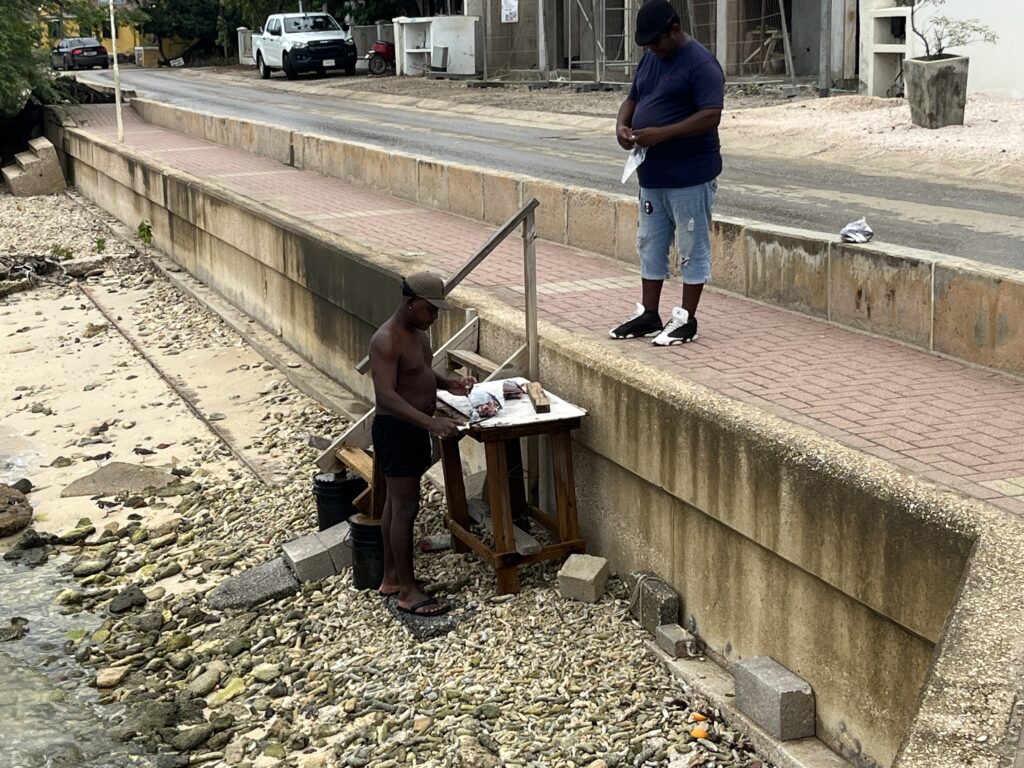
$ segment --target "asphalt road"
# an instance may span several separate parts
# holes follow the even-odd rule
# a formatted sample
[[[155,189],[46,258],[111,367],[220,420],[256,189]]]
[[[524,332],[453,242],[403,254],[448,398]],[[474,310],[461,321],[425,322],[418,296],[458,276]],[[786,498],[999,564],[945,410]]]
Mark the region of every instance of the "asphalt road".
[[[611,136],[558,125],[539,126],[443,112],[425,111],[266,88],[254,75],[252,85],[206,81],[169,71],[122,71],[123,87],[135,89],[139,96],[217,114],[244,117],[445,160],[504,170],[617,193],[636,191],[635,182],[620,184],[624,154]],[[1024,270],[1024,190],[1000,191],[878,175],[802,160],[789,161],[730,153],[725,146],[725,170],[720,178],[716,213],[835,234],[845,224],[864,215],[875,231],[875,242],[898,244]],[[113,80],[110,72],[91,72],[88,78]]]

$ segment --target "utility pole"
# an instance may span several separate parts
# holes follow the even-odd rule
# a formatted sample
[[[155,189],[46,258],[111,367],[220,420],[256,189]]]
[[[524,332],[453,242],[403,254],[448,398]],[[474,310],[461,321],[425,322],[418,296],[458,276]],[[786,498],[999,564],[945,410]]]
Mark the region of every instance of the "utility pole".
[[[831,0],[821,0],[820,19],[819,73],[819,97],[824,98],[830,96],[831,80]]]
[[[538,56],[538,69],[541,77],[546,77],[548,68],[546,43],[545,10],[545,0],[537,0],[537,11],[538,15],[537,34]]]
[[[119,66],[117,56],[117,29],[115,19],[113,0],[108,0],[111,36],[111,53],[113,61],[115,99],[115,105],[117,128],[117,138],[119,143],[123,143],[124,137],[124,133],[122,113],[122,103],[119,70]]]

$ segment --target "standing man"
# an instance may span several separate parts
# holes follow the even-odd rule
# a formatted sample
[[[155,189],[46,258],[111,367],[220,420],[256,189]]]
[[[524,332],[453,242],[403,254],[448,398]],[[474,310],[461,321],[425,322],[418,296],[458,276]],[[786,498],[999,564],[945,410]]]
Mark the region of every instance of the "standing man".
[[[413,554],[413,529],[419,506],[421,477],[430,466],[432,453],[430,435],[445,439],[455,433],[460,423],[450,418],[434,416],[437,389],[444,389],[457,395],[467,395],[475,383],[472,377],[441,377],[432,368],[432,353],[426,332],[438,317],[439,309],[451,308],[444,298],[444,281],[433,273],[421,272],[404,279],[402,285],[402,302],[392,316],[374,333],[370,343],[371,368],[375,394],[376,412],[372,427],[374,455],[386,483],[386,499],[382,520],[385,567],[380,593],[395,598],[399,610],[419,616],[435,616],[448,612],[451,607],[426,594],[414,577]]]
[[[637,246],[641,264],[642,298],[633,316],[609,332],[614,340],[654,336],[653,343],[664,347],[697,339],[696,312],[704,284],[710,279],[710,223],[722,161],[718,132],[724,100],[724,74],[714,55],[681,29],[679,16],[667,0],[649,0],[638,12],[635,41],[648,49],[640,62],[629,95],[621,105],[617,117],[617,141],[626,150],[645,146],[647,155],[637,171],[640,187],[640,207]],[[675,238],[683,276],[682,306],[673,308],[668,324],[663,324],[658,310],[663,282],[669,275],[669,250]]]

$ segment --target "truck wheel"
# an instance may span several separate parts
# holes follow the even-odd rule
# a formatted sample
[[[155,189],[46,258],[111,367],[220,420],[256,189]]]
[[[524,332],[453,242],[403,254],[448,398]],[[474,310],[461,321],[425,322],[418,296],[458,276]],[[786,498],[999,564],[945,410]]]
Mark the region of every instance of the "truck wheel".
[[[271,70],[266,65],[263,58],[262,53],[257,53],[257,67],[259,75],[261,79],[269,79],[271,75]]]
[[[293,64],[289,53],[286,52],[282,54],[282,67],[286,76],[290,81],[296,79],[298,73]]]

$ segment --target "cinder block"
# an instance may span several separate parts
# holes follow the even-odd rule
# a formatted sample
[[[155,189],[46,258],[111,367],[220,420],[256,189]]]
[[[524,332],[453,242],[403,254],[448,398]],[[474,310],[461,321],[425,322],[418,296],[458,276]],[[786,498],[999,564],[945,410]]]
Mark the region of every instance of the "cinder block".
[[[311,533],[289,542],[283,546],[283,554],[285,562],[292,570],[300,581],[317,581],[335,575],[336,570],[330,553],[319,538],[317,533]]]
[[[656,641],[659,647],[674,658],[693,658],[701,655],[697,639],[689,632],[677,624],[668,624],[657,627],[655,634]]]
[[[349,523],[341,522],[315,534],[320,542],[330,555],[335,572],[339,573],[344,570],[351,567],[352,550],[348,543],[349,531]]]
[[[603,596],[609,572],[609,566],[606,559],[583,554],[573,554],[566,561],[558,573],[559,592],[565,598],[591,603],[596,602]]]
[[[750,717],[776,739],[786,740],[810,737],[815,735],[815,716],[813,691],[808,683],[770,657],[755,657],[737,663],[733,671],[735,686],[735,701],[740,710]]]
[[[658,626],[678,623],[680,604],[678,594],[666,583],[652,573],[633,573],[628,575],[626,580],[630,593],[630,612],[649,633],[655,634]]]

